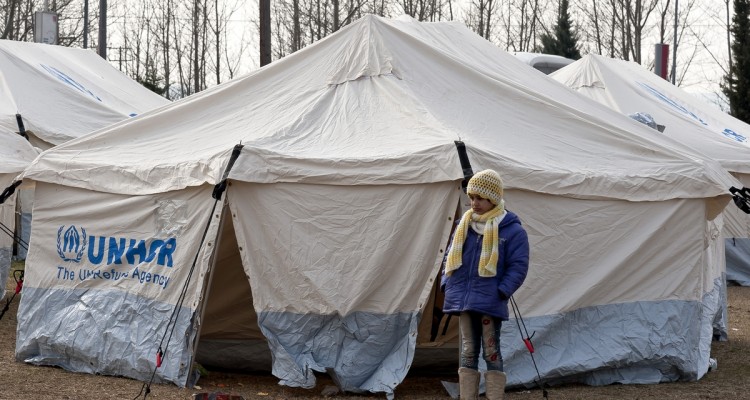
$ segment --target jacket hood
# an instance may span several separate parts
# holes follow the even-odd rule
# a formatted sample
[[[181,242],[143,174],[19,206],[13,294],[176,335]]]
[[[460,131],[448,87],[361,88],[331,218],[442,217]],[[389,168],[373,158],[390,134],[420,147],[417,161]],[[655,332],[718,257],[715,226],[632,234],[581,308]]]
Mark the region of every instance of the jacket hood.
[[[499,230],[510,225],[515,224],[521,224],[520,220],[516,214],[506,209],[507,214],[503,219],[498,226]]]

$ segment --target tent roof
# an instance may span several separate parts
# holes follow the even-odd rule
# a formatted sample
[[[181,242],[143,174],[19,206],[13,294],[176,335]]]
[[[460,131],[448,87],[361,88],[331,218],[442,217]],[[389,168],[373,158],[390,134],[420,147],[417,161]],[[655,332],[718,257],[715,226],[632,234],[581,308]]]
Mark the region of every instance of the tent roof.
[[[119,71],[92,51],[52,45],[4,40],[0,40],[0,131],[19,132],[15,114],[22,116],[25,129],[50,146],[60,144],[126,118],[136,115],[170,102],[145,88]]]
[[[391,20],[368,15],[323,40],[252,73],[145,114],[49,150],[36,159],[25,175],[33,179],[109,192],[141,194],[161,192],[219,181],[233,146],[241,142],[245,147],[229,178],[251,182],[297,182],[335,184],[421,183],[461,179],[462,173],[454,141],[465,141],[474,170],[490,167],[500,169],[507,187],[541,192],[591,198],[621,198],[635,201],[716,196],[724,193],[735,182],[716,162],[706,161],[676,141],[653,136],[649,128],[582,96],[543,76],[458,23],[420,23],[407,19]]]
[[[725,168],[731,172],[750,173],[750,126],[663,79],[635,62],[613,59],[597,55],[588,55],[550,76],[580,93],[627,115],[642,112],[650,114],[658,124],[666,126],[663,135],[671,137],[692,148],[699,149],[706,155],[716,160]],[[653,130],[654,136],[659,134]]]
[[[0,166],[0,173],[10,173],[17,174],[23,171],[34,159],[38,154],[37,150],[33,148],[27,140],[16,133],[4,132],[0,132]],[[0,187],[0,192],[6,188]]]

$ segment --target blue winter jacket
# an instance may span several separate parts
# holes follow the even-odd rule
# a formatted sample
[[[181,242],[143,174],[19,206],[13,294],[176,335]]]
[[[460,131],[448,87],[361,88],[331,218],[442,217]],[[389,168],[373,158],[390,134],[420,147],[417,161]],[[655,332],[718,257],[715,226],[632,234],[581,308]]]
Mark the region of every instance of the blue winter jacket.
[[[528,236],[516,214],[508,211],[498,228],[499,230],[497,275],[493,277],[480,277],[478,273],[478,264],[481,253],[483,236],[468,227],[462,255],[462,265],[449,276],[445,274],[444,267],[441,282],[441,287],[445,294],[443,313],[458,314],[463,311],[473,311],[508,320],[509,316],[508,307],[508,299],[523,283],[527,274],[529,261],[529,249]]]

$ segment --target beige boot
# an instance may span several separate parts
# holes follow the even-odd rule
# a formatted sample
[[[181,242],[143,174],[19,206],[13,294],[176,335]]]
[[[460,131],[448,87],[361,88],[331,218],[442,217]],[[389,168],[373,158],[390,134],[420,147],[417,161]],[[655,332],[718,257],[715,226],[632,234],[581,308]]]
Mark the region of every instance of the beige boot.
[[[506,374],[501,371],[492,370],[485,373],[486,395],[487,400],[503,400],[506,382]]]
[[[479,371],[464,367],[460,367],[458,371],[459,376],[459,380],[460,400],[474,400],[478,398],[479,391],[480,375]]]

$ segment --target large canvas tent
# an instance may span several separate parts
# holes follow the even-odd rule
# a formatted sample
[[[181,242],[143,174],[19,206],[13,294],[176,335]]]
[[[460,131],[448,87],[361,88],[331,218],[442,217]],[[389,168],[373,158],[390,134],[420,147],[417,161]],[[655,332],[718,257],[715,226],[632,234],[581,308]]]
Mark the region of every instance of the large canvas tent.
[[[31,163],[38,153],[23,137],[14,133],[0,131],[0,193],[12,184],[15,178]],[[0,204],[0,284],[0,299],[4,298],[6,290],[5,285],[8,279],[13,249],[15,230],[16,210],[15,195]]]
[[[18,315],[17,360],[92,373],[122,375],[147,381],[155,370],[157,380],[189,385],[192,361],[201,360],[202,349],[222,350],[221,367],[257,367],[266,362],[283,385],[313,387],[316,371],[331,373],[344,390],[392,393],[420,354],[449,349],[449,365],[456,362],[455,319],[432,337],[436,279],[462,194],[461,143],[474,170],[496,168],[505,178],[507,206],[522,217],[533,245],[528,281],[516,295],[530,331],[535,331],[537,365],[547,381],[577,381],[595,384],[695,380],[707,372],[714,318],[721,313],[721,278],[724,266],[721,213],[735,180],[716,163],[684,149],[668,138],[653,138],[649,128],[566,89],[456,23],[424,23],[367,16],[315,44],[248,75],[46,151],[25,171],[24,180],[35,181],[37,197],[26,283]],[[510,385],[532,384],[537,376],[513,322],[502,326],[504,356]],[[260,342],[273,357],[253,357],[247,349]],[[158,347],[166,352],[162,366],[154,368]]]
[[[745,186],[750,186],[750,126],[663,79],[636,63],[591,54],[550,75],[555,79],[584,95],[625,114],[647,113],[660,125],[665,125],[663,135],[673,138],[692,148],[699,149],[706,155],[716,160]],[[750,216],[733,205],[725,209],[724,216],[727,280],[744,285],[750,285]]]
[[[169,101],[147,89],[115,68],[91,50],[80,49],[36,43],[0,40],[0,131],[19,132],[21,124],[33,146],[45,150],[119,121],[165,104]]]

